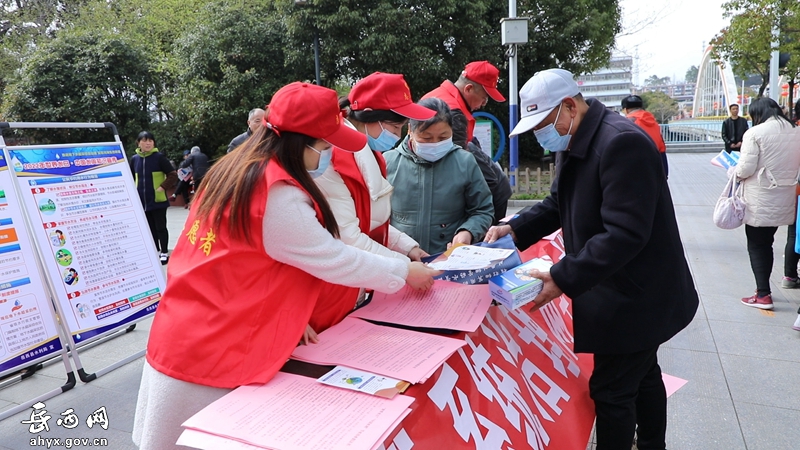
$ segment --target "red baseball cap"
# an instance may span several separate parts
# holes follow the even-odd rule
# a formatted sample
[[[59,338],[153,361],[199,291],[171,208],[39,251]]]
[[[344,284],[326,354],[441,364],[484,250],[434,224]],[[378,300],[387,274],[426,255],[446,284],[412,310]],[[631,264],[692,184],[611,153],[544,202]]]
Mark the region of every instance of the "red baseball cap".
[[[324,140],[335,146],[344,150],[354,152],[363,149],[367,143],[366,135],[344,125],[339,106],[336,92],[331,89],[311,84],[299,82],[294,82],[283,87],[276,92],[267,108],[264,123],[278,135],[284,131],[297,133]]]
[[[392,74],[377,72],[369,75],[358,82],[353,87],[348,96],[352,110],[356,111],[368,109],[375,110],[389,110],[413,120],[428,120],[436,114],[433,110],[418,105],[413,102],[409,87],[401,74]]]
[[[506,100],[496,87],[498,82],[499,74],[499,70],[493,65],[487,61],[475,61],[466,65],[462,75],[468,79],[480,84],[494,101],[501,102]]]

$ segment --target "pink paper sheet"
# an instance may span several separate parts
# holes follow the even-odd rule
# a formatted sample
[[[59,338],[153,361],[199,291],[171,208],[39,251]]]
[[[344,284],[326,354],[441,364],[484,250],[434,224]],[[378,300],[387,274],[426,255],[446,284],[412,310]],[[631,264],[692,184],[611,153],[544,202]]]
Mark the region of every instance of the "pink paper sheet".
[[[394,294],[375,293],[372,300],[368,305],[353,312],[350,316],[372,320],[418,327],[440,328],[473,332],[479,327],[492,301],[487,285],[467,285],[438,279],[432,288],[424,293],[407,287]]]
[[[265,448],[233,440],[226,437],[210,434],[202,431],[191,429],[185,429],[179,438],[176,444],[203,450],[264,450]],[[370,450],[375,450],[379,449],[394,430],[411,412],[411,409],[406,409],[404,413],[392,424],[391,428],[387,429]]]
[[[667,397],[671,396],[675,392],[688,382],[688,380],[683,379],[673,376],[667,374],[662,372],[662,378],[665,386]]]
[[[389,437],[390,435],[400,424],[412,411],[411,409],[407,409],[396,421],[391,428],[387,429],[372,448],[371,450],[378,450],[382,445]]]
[[[185,429],[180,436],[176,444],[203,450],[264,450],[265,448],[237,441],[229,438],[208,433],[199,430],[189,429]]]
[[[337,449],[372,449],[386,431],[391,429],[414,401],[413,397],[398,395],[391,400],[326,386],[311,378],[279,372],[269,383],[259,386],[242,386],[216,401],[187,420],[184,427],[223,437],[259,447],[282,450]],[[229,450],[244,450],[248,448],[229,443]]]
[[[375,325],[355,318],[347,317],[340,323],[319,334],[319,343],[315,344],[298,346],[292,354],[292,358],[312,363],[328,365],[341,365],[411,382],[416,384],[460,347],[466,345],[464,341],[440,336],[407,330]]]

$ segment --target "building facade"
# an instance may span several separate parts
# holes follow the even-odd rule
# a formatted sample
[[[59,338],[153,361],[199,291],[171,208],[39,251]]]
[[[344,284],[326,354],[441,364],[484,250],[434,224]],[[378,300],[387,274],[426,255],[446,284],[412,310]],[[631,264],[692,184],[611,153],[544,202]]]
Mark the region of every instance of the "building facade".
[[[579,76],[576,81],[580,88],[581,92],[585,97],[594,98],[601,102],[607,107],[612,108],[618,112],[621,108],[621,100],[630,95],[633,91],[632,73],[633,71],[633,57],[621,55],[612,57],[607,67],[597,70],[590,74]]]

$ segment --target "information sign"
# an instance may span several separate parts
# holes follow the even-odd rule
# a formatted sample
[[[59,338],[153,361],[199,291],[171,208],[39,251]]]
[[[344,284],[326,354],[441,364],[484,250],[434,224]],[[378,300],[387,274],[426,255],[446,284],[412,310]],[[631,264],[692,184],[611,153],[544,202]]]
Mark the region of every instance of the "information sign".
[[[148,226],[144,217],[122,148],[119,143],[80,144],[9,147],[7,156],[32,225],[35,239],[42,252],[43,264],[52,283],[54,292],[63,312],[66,325],[76,342],[80,343],[149,314],[157,307],[165,282]]]
[[[59,338],[52,307],[40,272],[35,250],[25,224],[23,214],[4,155],[0,151],[0,376],[30,365],[35,361],[61,351],[63,347]]]

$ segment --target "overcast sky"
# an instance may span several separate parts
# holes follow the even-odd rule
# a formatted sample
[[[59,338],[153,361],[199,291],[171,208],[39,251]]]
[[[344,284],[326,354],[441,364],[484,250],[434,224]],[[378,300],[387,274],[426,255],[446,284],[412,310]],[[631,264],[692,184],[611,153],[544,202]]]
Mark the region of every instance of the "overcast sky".
[[[712,38],[730,22],[723,18],[721,6],[726,0],[619,0],[623,10],[622,26],[629,30],[639,24],[654,19],[653,23],[645,26],[639,31],[627,36],[622,36],[617,39],[617,47],[620,52],[634,57],[638,55],[638,81],[636,71],[636,62],[634,62],[634,84],[641,84],[645,78],[654,75],[661,77],[669,76],[675,80],[683,80],[686,72],[692,65],[699,66],[705,47]]]

